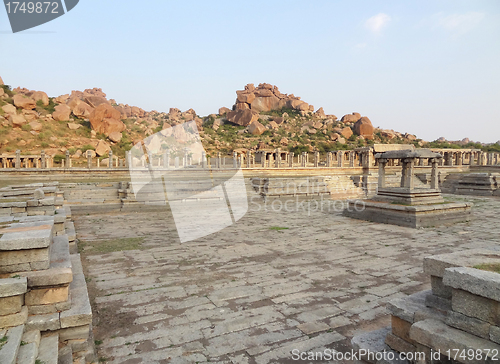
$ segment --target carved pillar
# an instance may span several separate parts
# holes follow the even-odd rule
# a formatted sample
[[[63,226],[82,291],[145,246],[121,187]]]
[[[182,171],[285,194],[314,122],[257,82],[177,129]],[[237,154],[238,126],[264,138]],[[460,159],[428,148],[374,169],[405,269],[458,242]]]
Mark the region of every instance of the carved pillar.
[[[261,154],[261,162],[262,168],[266,168],[266,161],[267,153],[264,151],[262,151]]]
[[[237,154],[234,150],[232,155],[233,163],[233,168],[236,169],[237,167]]]
[[[21,161],[20,152],[21,154],[20,150],[16,150],[15,164],[15,168],[18,169],[22,168],[21,167]]]
[[[246,164],[247,168],[251,168],[251,154],[250,150],[247,150],[246,157]]]
[[[108,164],[108,168],[113,168],[113,153],[111,149],[108,154],[109,158],[108,159],[109,163]],[[151,159],[150,158],[150,164],[152,168],[152,164],[153,164]],[[151,154],[150,157],[151,158]]]
[[[319,153],[317,150],[314,155],[314,166],[315,168],[319,167]]]
[[[43,149],[41,152],[41,169],[45,169],[46,167],[46,157],[45,152]]]
[[[384,188],[385,186],[385,169],[387,161],[387,159],[380,158],[382,159],[378,159],[378,168],[379,166],[378,173],[378,187],[380,188]]]
[[[293,162],[294,156],[294,152],[290,152],[289,155],[289,167],[292,168],[293,168],[294,160]]]
[[[337,151],[337,157],[338,167],[343,167],[343,156],[344,152],[342,151]]]
[[[438,161],[434,158],[433,157],[430,161],[432,165],[431,180],[431,189],[439,189],[438,172]]]
[[[87,168],[91,169],[92,165],[92,154],[91,150],[87,150]],[[131,153],[130,151],[126,152],[128,153],[127,155],[129,159],[129,168],[132,164],[131,161]]]
[[[281,162],[281,153],[280,148],[277,148],[275,152],[276,153],[275,166],[276,168],[280,168]]]
[[[205,169],[207,168],[207,162],[206,153],[207,152],[203,151],[202,150],[201,159],[202,168]]]
[[[66,168],[70,168],[70,153],[68,149],[65,154],[65,164]]]

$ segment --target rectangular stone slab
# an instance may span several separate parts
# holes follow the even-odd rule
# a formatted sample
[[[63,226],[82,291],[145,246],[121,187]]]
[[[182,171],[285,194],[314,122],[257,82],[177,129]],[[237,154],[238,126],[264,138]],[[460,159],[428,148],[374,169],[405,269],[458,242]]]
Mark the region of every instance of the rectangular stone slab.
[[[48,247],[52,241],[53,233],[53,222],[49,224],[42,222],[35,222],[31,223],[24,223],[14,224],[10,227],[2,231],[3,234],[0,239],[0,250],[21,250],[43,248]]]
[[[424,257],[424,273],[438,277],[443,277],[446,268],[457,267],[470,267],[484,263],[498,263],[500,260],[500,252],[484,249],[472,249],[453,253]]]
[[[500,301],[500,274],[468,267],[455,267],[446,269],[443,278],[443,283],[448,286],[466,291],[484,297],[497,301]]]

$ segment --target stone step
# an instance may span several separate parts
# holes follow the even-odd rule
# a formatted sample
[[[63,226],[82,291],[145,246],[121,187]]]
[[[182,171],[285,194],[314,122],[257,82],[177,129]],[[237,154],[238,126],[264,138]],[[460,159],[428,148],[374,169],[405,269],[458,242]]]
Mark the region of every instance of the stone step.
[[[17,364],[34,364],[37,356],[40,342],[41,338],[40,330],[32,330],[30,331],[25,331],[22,337],[22,342],[21,340],[20,348],[17,359]]]
[[[76,231],[74,225],[75,224],[71,221],[66,221],[65,226],[66,233],[68,238],[69,242],[74,242],[76,239]]]
[[[435,351],[440,351],[442,356],[446,355],[449,349],[451,358],[461,363],[488,363],[497,360],[493,357],[500,352],[500,345],[488,340],[480,338],[464,331],[453,328],[438,320],[428,319],[415,323],[410,330],[410,338],[420,344],[428,347]],[[471,361],[467,359],[467,354],[469,350],[474,351],[476,360],[480,351],[483,359]],[[465,357],[461,357],[459,353],[465,353]]]
[[[63,347],[58,351],[58,360],[57,364],[73,364],[73,356],[71,346],[68,345]]]
[[[374,364],[409,364],[409,360],[403,360],[399,359],[399,354],[391,349],[385,342],[386,337],[390,332],[392,328],[388,327],[382,329],[357,335],[352,338],[351,343],[354,351],[358,353],[367,353],[361,358],[361,362],[364,362]],[[394,358],[394,361],[389,359]]]
[[[5,364],[16,364],[16,362],[24,330],[24,325],[21,325],[10,329],[6,331],[5,335],[0,335],[0,339],[7,337],[7,341],[2,344],[4,345],[0,347],[0,363]]]
[[[76,326],[90,325],[92,321],[92,312],[90,303],[84,274],[79,254],[71,255],[71,261],[73,268],[73,280],[70,286],[70,290],[72,301],[72,307],[68,310],[60,313],[60,318],[61,328],[78,327]]]
[[[41,339],[38,351],[37,361],[46,364],[58,364],[59,340],[59,336],[56,334],[51,334],[47,335],[44,335]]]

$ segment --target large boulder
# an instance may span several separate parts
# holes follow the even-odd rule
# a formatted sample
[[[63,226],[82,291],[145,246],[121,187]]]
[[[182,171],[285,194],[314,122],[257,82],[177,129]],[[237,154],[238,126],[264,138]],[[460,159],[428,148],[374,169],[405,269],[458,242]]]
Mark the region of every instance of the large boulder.
[[[100,140],[97,145],[95,151],[97,155],[98,156],[102,156],[108,153],[111,149],[109,144],[102,140]]]
[[[344,138],[349,139],[353,134],[353,132],[351,128],[350,127],[346,127],[342,129],[340,133]]]
[[[325,119],[326,117],[326,115],[324,111],[323,107],[321,107],[315,112],[315,116],[321,119]]]
[[[64,94],[59,96],[54,99],[55,103],[62,104],[66,104],[66,103],[70,96],[69,94]]]
[[[359,113],[353,112],[355,113],[344,115],[341,119],[341,121],[344,123],[354,123],[360,120],[361,116]]]
[[[91,106],[86,103],[82,102],[80,102],[72,111],[75,116],[79,118],[81,118],[88,119],[93,111],[94,110]]]
[[[264,90],[271,92],[270,96],[260,97],[255,97],[255,99],[251,102],[250,106],[252,110],[259,112],[268,112],[268,111],[280,109],[280,101],[271,91],[267,90]]]
[[[103,103],[96,108],[91,114],[89,118],[91,125],[92,129],[99,133],[103,133],[107,136],[114,132],[123,132],[126,128],[125,124],[119,119],[121,115],[120,112],[107,103]]]
[[[245,110],[240,110],[228,112],[226,116],[228,121],[235,124],[242,126],[247,126],[253,122],[258,120],[259,114],[252,111],[252,110],[247,109]]]
[[[110,133],[108,137],[112,142],[119,143],[121,141],[122,137],[122,133],[118,132],[115,131],[115,132]]]
[[[17,110],[15,106],[11,104],[7,104],[3,106],[2,105],[2,110],[3,110],[5,114],[11,115],[12,114],[16,114],[17,112]]]
[[[14,128],[16,127],[20,128],[27,122],[23,114],[12,114],[10,115],[9,116],[9,120]]]
[[[369,118],[367,117],[361,117],[354,125],[354,132],[358,135],[363,137],[366,139],[373,139],[373,136],[374,128]]]
[[[14,105],[19,108],[21,108],[27,110],[31,110],[35,109],[36,105],[36,101],[33,99],[20,94],[16,94],[13,98]]]
[[[85,102],[92,107],[95,108],[102,104],[109,104],[108,100],[104,97],[100,96],[85,96],[84,99]]]
[[[36,101],[34,102],[41,101],[44,106],[48,106],[49,104],[49,98],[47,94],[45,92],[41,91],[37,91],[33,93],[31,97]]]
[[[259,122],[257,121],[253,121],[248,127],[248,132],[252,134],[253,135],[260,135],[264,133],[267,130],[266,127]]]
[[[254,99],[255,99],[256,95],[253,93],[239,93],[237,97],[237,102],[240,103],[246,103],[251,104]],[[270,96],[273,94],[271,93],[269,96]]]
[[[220,107],[222,108],[219,108],[218,114],[221,115],[221,116],[226,114],[231,111],[229,108],[225,107]]]
[[[72,124],[71,122],[67,124],[69,129],[71,130],[75,130],[79,129],[82,125],[81,124],[73,123]]]
[[[64,104],[60,104],[55,107],[55,111],[52,114],[53,119],[57,121],[68,121],[71,113],[71,109],[68,105]]]
[[[43,126],[40,122],[36,121],[31,121],[29,124],[32,130],[35,131],[41,131],[43,127]]]

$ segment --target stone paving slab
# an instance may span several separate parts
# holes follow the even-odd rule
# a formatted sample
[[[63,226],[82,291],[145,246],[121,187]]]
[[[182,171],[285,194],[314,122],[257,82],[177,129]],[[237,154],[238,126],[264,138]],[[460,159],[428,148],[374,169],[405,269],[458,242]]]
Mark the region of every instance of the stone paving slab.
[[[422,270],[423,258],[433,255],[480,248],[498,248],[500,233],[498,218],[499,199],[459,196],[458,201],[466,200],[474,203],[474,219],[470,222],[436,228],[414,229],[349,219],[337,213],[314,211],[250,211],[237,223],[217,233],[186,243],[180,244],[170,211],[134,212],[75,217],[76,236],[83,244],[82,258],[95,318],[94,323],[94,337],[104,342],[98,347],[99,357],[110,363],[205,363],[291,363],[293,349],[309,351],[328,349],[344,352],[351,350],[350,339],[357,334],[390,326],[390,315],[386,307],[388,302],[430,288],[430,279]],[[90,244],[97,246],[113,240],[136,237],[145,239],[139,250],[99,253],[85,248]]]

